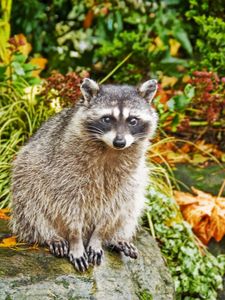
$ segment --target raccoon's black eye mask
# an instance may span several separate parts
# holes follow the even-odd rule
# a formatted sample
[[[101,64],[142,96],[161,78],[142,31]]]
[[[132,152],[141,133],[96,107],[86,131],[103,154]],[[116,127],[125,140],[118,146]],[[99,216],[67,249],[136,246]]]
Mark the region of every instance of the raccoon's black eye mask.
[[[98,134],[103,134],[108,132],[113,129],[117,132],[118,127],[124,127],[124,132],[130,132],[131,135],[135,136],[144,137],[147,133],[148,135],[149,127],[149,123],[142,120],[133,116],[128,117],[125,122],[124,120],[118,121],[114,117],[110,115],[106,115],[97,120],[92,120],[87,122],[86,124],[86,128],[89,133]]]
[[[110,119],[107,118],[110,118],[105,116],[98,120],[94,121],[90,121],[86,123],[86,127],[88,132],[98,134],[103,134],[111,130],[113,125]]]
[[[148,134],[149,129],[150,125],[148,122],[145,122],[141,120],[138,120],[138,123],[134,126],[129,126],[129,130],[131,134],[131,135],[136,136],[146,136],[144,135]]]
[[[103,124],[108,124],[109,125],[116,121],[115,117],[114,117],[110,115],[105,115],[107,116],[103,116],[100,120]]]

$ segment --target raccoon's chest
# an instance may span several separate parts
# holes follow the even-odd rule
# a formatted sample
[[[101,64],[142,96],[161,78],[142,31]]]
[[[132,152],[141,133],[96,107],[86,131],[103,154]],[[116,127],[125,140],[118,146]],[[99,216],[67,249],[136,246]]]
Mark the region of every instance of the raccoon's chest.
[[[95,219],[102,218],[102,215],[110,215],[117,214],[120,209],[124,204],[125,198],[124,200],[123,194],[129,181],[129,176],[124,174],[122,171],[117,168],[109,169],[106,168],[101,170],[96,171],[90,176],[82,190],[82,192],[85,198],[86,208],[86,215],[91,214]]]

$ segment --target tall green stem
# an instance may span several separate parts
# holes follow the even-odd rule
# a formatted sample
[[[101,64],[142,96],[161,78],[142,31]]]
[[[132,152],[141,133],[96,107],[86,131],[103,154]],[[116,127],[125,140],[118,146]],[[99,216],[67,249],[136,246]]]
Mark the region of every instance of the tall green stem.
[[[100,84],[104,83],[107,79],[113,75],[117,70],[118,69],[130,58],[133,53],[132,52],[128,54],[115,68],[105,77],[100,81]]]

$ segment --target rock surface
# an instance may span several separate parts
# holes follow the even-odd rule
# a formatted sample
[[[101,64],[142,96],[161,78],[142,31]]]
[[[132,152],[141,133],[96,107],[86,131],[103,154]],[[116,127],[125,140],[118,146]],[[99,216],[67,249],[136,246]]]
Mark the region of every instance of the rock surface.
[[[53,257],[46,249],[33,250],[0,248],[0,300],[45,300],[49,299],[72,300],[78,299],[103,300],[170,300],[174,299],[174,289],[172,280],[168,270],[165,265],[159,249],[156,243],[147,232],[142,231],[138,234],[138,238],[134,241],[140,253],[138,260],[132,260],[123,256],[113,252],[105,251],[105,258],[103,264],[98,267],[92,268],[84,274],[78,274],[67,260]],[[5,221],[0,220],[0,239],[8,230]]]

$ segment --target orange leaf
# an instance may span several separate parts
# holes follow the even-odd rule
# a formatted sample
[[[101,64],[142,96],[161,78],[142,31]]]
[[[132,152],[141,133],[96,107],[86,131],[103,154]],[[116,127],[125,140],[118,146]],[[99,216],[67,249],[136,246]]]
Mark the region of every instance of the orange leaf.
[[[167,102],[169,98],[168,95],[165,90],[161,89],[161,90],[157,92],[157,96],[160,96],[160,103],[164,103],[163,104]]]
[[[16,245],[17,244],[16,239],[16,237],[15,236],[11,236],[13,237],[6,238],[2,240],[2,243],[0,243],[0,247],[7,247],[5,248],[9,247],[12,247]]]
[[[22,34],[16,34],[18,35],[14,35],[14,38],[13,36],[15,42],[18,46],[19,51],[23,54],[23,55],[28,56],[32,49],[32,48],[31,44],[27,42],[27,37]]]
[[[195,194],[186,193],[177,191],[174,192],[174,196],[179,206],[184,217],[191,225],[194,231],[199,238],[203,243],[207,244],[213,236],[218,242],[222,239],[225,234],[225,198],[212,196],[211,194],[192,188],[192,190]]]
[[[83,24],[83,27],[86,29],[90,27],[91,27],[91,26],[93,22],[94,16],[94,12],[91,10],[89,10],[85,17]]]
[[[211,218],[207,217],[203,219],[202,219],[200,223],[194,228],[193,229],[195,233],[198,237],[204,244],[208,244],[209,240],[211,239],[210,228],[210,219]]]
[[[9,220],[10,218],[11,217],[7,215],[10,211],[11,210],[7,208],[5,209],[0,209],[0,219]]]
[[[32,71],[32,76],[37,77],[39,77],[39,75],[41,72],[45,67],[47,63],[47,59],[40,57],[38,58],[32,58],[30,61],[31,64],[36,66],[39,68],[36,70]]]

